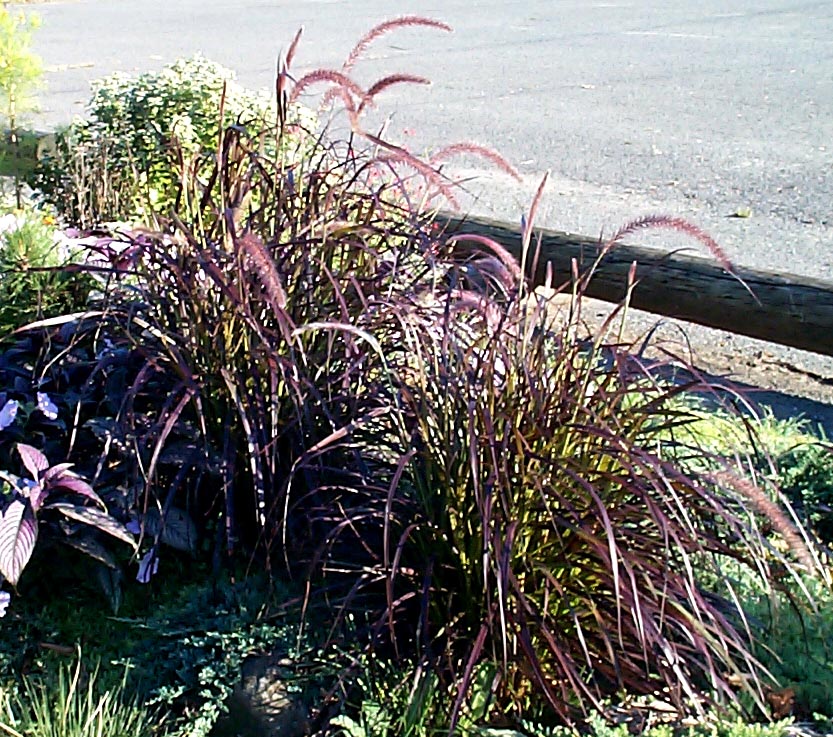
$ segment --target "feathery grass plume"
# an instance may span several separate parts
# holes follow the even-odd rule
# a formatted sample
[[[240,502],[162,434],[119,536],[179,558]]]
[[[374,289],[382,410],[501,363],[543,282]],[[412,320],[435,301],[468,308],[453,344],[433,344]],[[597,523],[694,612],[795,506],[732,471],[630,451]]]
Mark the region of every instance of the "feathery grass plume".
[[[399,28],[414,27],[425,27],[450,32],[454,29],[446,23],[430,18],[413,15],[406,15],[380,23],[367,32],[352,49],[342,66],[342,71],[346,73],[350,70],[373,42],[388,33]]]
[[[297,48],[305,27],[301,24],[287,50],[279,53],[276,66],[275,88],[278,122],[278,136],[282,135],[284,130],[290,101],[289,82],[294,80],[289,71],[292,65]]]
[[[300,77],[295,84],[289,98],[289,104],[296,102],[303,91],[308,87],[314,84],[325,82],[335,85],[338,89],[350,94],[363,101],[366,97],[364,90],[344,73],[335,70],[325,69],[318,69],[307,73]]]
[[[234,240],[236,244],[246,256],[247,261],[259,276],[266,292],[267,298],[275,310],[282,312],[287,308],[287,295],[281,283],[281,279],[272,257],[266,249],[262,240],[252,232],[246,232]]]
[[[701,243],[716,260],[722,268],[739,281],[756,303],[761,304],[752,290],[741,277],[737,274],[734,266],[720,245],[707,233],[697,226],[682,218],[673,217],[664,215],[649,215],[634,220],[624,225],[609,239],[604,243],[599,255],[600,259],[626,236],[639,231],[649,229],[670,229],[684,234]],[[589,280],[595,270],[595,266],[590,269],[585,278]]]
[[[440,172],[432,168],[416,156],[405,149],[383,141],[379,148],[387,148],[387,153],[377,153],[374,158],[375,167],[384,176],[389,173],[395,182],[398,194],[409,203],[409,207],[418,212],[424,212],[434,207],[437,200],[444,202],[451,210],[459,210],[460,204],[455,192],[455,183],[449,180]],[[406,176],[400,173],[402,168],[414,171],[414,176]],[[362,133],[361,129],[356,128],[357,132]]]
[[[295,35],[285,55],[285,65],[287,70],[291,67],[301,37],[304,31],[304,26],[301,25]]]
[[[448,244],[454,246],[461,243],[473,243],[485,248],[492,252],[509,275],[516,286],[522,281],[523,275],[516,259],[506,248],[493,239],[475,234],[470,234],[462,233],[453,235],[446,240]],[[484,257],[481,255],[476,260],[481,263]]]
[[[453,184],[440,172],[429,164],[423,161],[403,147],[393,144],[375,135],[359,129],[357,133],[370,142],[386,151],[386,155],[375,157],[381,162],[388,164],[403,164],[412,168],[424,178],[426,183],[436,188],[438,194],[446,198],[449,204],[456,206],[457,201],[453,189]]]
[[[663,215],[648,215],[631,221],[620,228],[611,238],[606,241],[602,250],[602,255],[614,247],[625,237],[631,234],[642,230],[660,228],[675,230],[685,234],[700,242],[725,270],[732,274],[734,268],[728,257],[718,243],[707,233],[695,225],[684,219]]]
[[[726,486],[739,492],[752,503],[759,514],[766,519],[785,542],[789,550],[801,564],[807,573],[819,576],[823,579],[829,578],[829,574],[821,563],[807,535],[806,531],[790,521],[783,508],[774,502],[760,486],[749,479],[727,471],[713,472],[710,477],[719,485]]]
[[[431,81],[426,78],[410,74],[399,73],[386,76],[373,84],[369,87],[357,110],[359,114],[369,105],[375,104],[375,98],[378,94],[392,86],[400,84],[408,84],[431,85]]]
[[[521,180],[520,174],[501,154],[490,148],[473,142],[460,142],[446,146],[431,154],[430,159],[431,166],[437,166],[439,163],[455,156],[470,155],[485,159],[491,163],[500,170],[517,180]]]
[[[346,59],[341,68],[341,72],[345,74],[349,73],[366,50],[374,41],[388,33],[399,28],[410,27],[427,27],[449,32],[453,30],[448,24],[429,18],[418,16],[404,16],[380,23],[365,34],[353,48]],[[329,90],[322,98],[322,107],[326,107],[332,103],[338,93],[334,90]]]

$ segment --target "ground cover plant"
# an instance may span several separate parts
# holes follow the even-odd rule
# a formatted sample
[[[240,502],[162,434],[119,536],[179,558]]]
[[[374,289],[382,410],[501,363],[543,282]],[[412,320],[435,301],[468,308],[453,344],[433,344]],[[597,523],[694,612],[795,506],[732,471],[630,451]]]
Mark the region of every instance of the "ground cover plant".
[[[809,422],[800,418],[784,421],[777,420],[767,411],[745,423],[737,420],[749,415],[706,410],[695,405],[691,406],[698,418],[687,427],[685,431],[695,434],[701,443],[721,457],[743,457],[750,466],[751,472],[775,483],[781,492],[786,495],[806,526],[811,528],[822,542],[829,546],[833,539],[831,535],[831,507],[833,488],[833,447],[821,427],[816,428]]]
[[[8,707],[0,716],[0,731],[11,734],[9,727],[25,734],[120,734],[169,735],[213,735],[240,685],[242,668],[251,660],[257,660],[277,651],[298,661],[308,661],[317,652],[310,638],[299,639],[297,624],[288,605],[297,593],[269,586],[262,574],[234,584],[225,577],[193,584],[189,577],[170,569],[165,585],[129,591],[119,617],[112,617],[105,602],[91,589],[71,590],[63,600],[43,594],[33,597],[33,589],[47,581],[22,583],[23,599],[4,621],[4,636],[0,650],[0,697]],[[286,681],[293,698],[301,704],[320,689],[320,676],[307,668]],[[66,729],[53,726],[61,708],[48,715],[40,704],[66,704]],[[70,578],[57,573],[46,577],[49,585],[63,587]],[[82,725],[88,721],[99,731],[87,733]],[[84,643],[78,653],[68,642]],[[321,671],[326,673],[326,658],[322,655]]]
[[[84,130],[99,147],[93,159],[54,160],[57,185],[42,186],[68,224],[97,226],[70,270],[94,281],[95,288],[70,300],[80,308],[62,316],[37,312],[35,324],[17,325],[0,362],[8,409],[25,408],[0,433],[0,462],[34,467],[36,487],[48,475],[44,458],[101,508],[96,533],[55,517],[55,530],[8,579],[22,597],[46,585],[49,562],[72,547],[80,579],[96,581],[114,613],[130,603],[138,585],[176,589],[179,569],[215,580],[264,568],[277,590],[288,580],[302,586],[299,643],[312,632],[325,642],[316,655],[319,697],[309,728],[345,734],[421,734],[528,728],[552,734],[636,698],[686,716],[733,704],[763,718],[771,713],[764,625],[749,592],[800,594],[827,582],[822,557],[783,499],[747,471],[749,453],[721,454],[686,429],[701,416],[679,402],[689,391],[710,391],[707,381],[669,382],[614,330],[626,301],[590,341],[579,333],[583,290],[593,271],[568,275],[552,287],[574,293],[568,314],[559,318],[525,280],[526,267],[535,260],[534,220],[543,185],[525,218],[523,264],[490,240],[436,229],[432,209],[454,200],[454,181],[436,165],[451,155],[483,156],[514,176],[500,155],[473,143],[452,144],[427,161],[365,127],[365,113],[387,87],[423,79],[396,72],[364,88],[352,79],[352,68],[373,41],[399,29],[448,31],[439,21],[409,16],[379,25],[363,37],[340,70],[295,71],[296,36],[279,62],[273,118],[222,117],[230,90],[219,74],[188,98],[202,113],[187,112],[197,134],[180,146],[176,131],[146,123],[171,116],[169,78],[110,82],[135,106],[119,109],[117,95],[97,96],[95,119]],[[274,647],[290,652],[287,634],[235,610],[227,630],[209,615],[229,603],[215,591],[179,605],[200,626],[170,633],[165,688],[152,697],[174,714],[175,734],[206,734],[215,727],[244,656]],[[291,111],[314,84],[347,124],[346,138]],[[104,160],[145,174],[144,181],[128,180],[119,197],[84,199]],[[718,246],[694,227],[654,217],[625,226],[606,246],[645,226],[682,228],[721,256]],[[22,481],[3,503],[4,518],[32,497]],[[144,217],[144,222],[101,228],[113,213]],[[76,505],[69,521],[83,523],[93,507]],[[109,543],[108,536],[137,545],[137,555]],[[144,626],[163,626],[147,614]]]

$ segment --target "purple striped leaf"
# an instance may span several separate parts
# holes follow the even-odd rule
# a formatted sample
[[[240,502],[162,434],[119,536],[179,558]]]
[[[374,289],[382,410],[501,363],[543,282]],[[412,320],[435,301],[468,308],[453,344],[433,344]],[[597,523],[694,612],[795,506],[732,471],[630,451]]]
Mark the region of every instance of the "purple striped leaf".
[[[62,491],[80,495],[90,499],[104,509],[106,506],[103,501],[86,481],[72,473],[65,472],[54,479],[50,485],[50,491]]]
[[[33,479],[39,479],[42,472],[46,471],[49,467],[49,463],[45,455],[39,450],[27,444],[18,443],[17,448],[24,465],[31,475]]]
[[[30,506],[19,500],[14,500],[7,508],[0,519],[0,572],[12,585],[16,585],[23,570],[31,557],[37,538],[37,522]]]

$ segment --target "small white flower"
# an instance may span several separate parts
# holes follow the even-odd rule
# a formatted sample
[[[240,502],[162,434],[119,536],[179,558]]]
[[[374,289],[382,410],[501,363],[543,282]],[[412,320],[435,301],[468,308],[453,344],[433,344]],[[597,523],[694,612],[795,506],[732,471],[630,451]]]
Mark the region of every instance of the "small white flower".
[[[48,419],[53,420],[57,418],[58,414],[58,409],[46,393],[38,392],[37,395],[37,407]]]
[[[8,400],[0,411],[0,430],[3,430],[10,426],[14,421],[18,411],[19,403],[15,400]]]
[[[4,591],[0,591],[0,618],[5,617],[11,598],[11,593]]]
[[[139,570],[136,579],[139,583],[145,584],[149,583],[151,577],[158,572],[159,560],[157,556],[155,546],[144,555],[139,564]]]

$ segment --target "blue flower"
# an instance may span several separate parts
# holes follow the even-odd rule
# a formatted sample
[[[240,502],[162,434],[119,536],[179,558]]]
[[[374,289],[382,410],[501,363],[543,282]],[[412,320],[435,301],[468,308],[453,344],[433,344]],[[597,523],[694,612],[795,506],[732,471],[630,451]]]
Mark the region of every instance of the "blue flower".
[[[137,520],[129,520],[125,526],[129,533],[136,535],[140,534],[142,530],[140,522]]]
[[[8,400],[0,411],[0,430],[3,430],[10,426],[14,421],[18,411],[19,403],[15,400]]]
[[[58,414],[58,409],[46,393],[42,392],[37,392],[37,407],[48,419],[53,420],[57,418]]]
[[[0,618],[5,617],[11,598],[11,593],[4,591],[0,591]]]
[[[145,584],[149,583],[151,577],[158,572],[159,560],[156,553],[155,545],[144,555],[139,564],[139,570],[136,579],[139,583]]]

